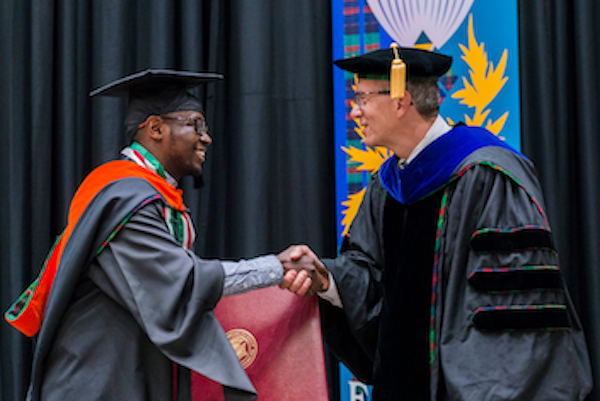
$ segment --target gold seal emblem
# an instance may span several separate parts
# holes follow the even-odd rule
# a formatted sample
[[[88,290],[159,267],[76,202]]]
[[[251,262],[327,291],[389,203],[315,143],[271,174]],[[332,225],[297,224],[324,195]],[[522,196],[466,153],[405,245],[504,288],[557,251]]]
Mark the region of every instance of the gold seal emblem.
[[[255,337],[248,331],[244,329],[230,329],[226,334],[240,361],[244,369],[247,369],[256,359],[258,352],[258,343]]]

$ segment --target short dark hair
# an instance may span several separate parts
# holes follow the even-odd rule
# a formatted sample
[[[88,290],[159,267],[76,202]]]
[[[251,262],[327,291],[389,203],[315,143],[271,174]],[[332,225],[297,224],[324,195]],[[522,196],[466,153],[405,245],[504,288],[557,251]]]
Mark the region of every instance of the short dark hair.
[[[439,97],[439,89],[437,83],[437,77],[414,77],[408,79],[406,89],[411,95],[415,106],[420,115],[425,119],[433,119],[438,115],[440,102]]]

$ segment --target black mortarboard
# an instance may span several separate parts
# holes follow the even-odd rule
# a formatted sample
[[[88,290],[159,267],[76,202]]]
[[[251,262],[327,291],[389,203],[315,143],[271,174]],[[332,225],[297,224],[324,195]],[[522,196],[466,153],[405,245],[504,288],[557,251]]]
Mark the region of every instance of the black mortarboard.
[[[446,73],[451,65],[452,57],[441,54],[419,49],[409,48],[398,48],[400,58],[403,60],[407,67],[409,80],[411,76],[434,76],[438,77]],[[344,70],[358,74],[361,76],[378,75],[389,76],[392,62],[395,58],[393,48],[378,50],[358,56],[334,61],[337,66]]]
[[[420,49],[408,48],[401,48],[393,42],[389,49],[382,49],[354,57],[333,61],[337,66],[344,70],[355,73],[359,78],[382,79],[391,79],[391,98],[403,98],[406,78],[417,77],[438,77],[446,73],[451,65],[452,57]]]
[[[147,69],[147,70],[132,74],[114,81],[90,92],[89,96],[100,96],[129,97],[128,109],[125,121],[126,130],[130,137],[134,136],[140,124],[144,122],[150,115],[160,115],[175,111],[192,110],[203,112],[202,106],[199,100],[187,91],[199,85],[223,79],[223,75],[216,73],[201,73],[160,69]]]

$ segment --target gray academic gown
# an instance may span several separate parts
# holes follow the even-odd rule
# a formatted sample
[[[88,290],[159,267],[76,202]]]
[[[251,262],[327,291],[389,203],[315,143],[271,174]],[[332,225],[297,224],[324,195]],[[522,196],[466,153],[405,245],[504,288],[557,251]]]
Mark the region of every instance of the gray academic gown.
[[[447,183],[419,201],[403,205],[386,193],[377,175],[369,182],[363,202],[337,258],[325,261],[335,280],[343,305],[343,310],[321,301],[323,327],[327,343],[338,357],[361,379],[374,385],[374,400],[477,400],[583,400],[592,388],[591,370],[582,328],[558,270],[559,263],[543,208],[541,191],[531,163],[517,153],[498,147],[482,147],[466,157],[455,169]]]
[[[163,200],[157,199],[139,209],[96,258],[94,253],[120,222],[143,201],[157,196],[157,192],[144,179],[127,178],[112,184],[99,194],[81,219],[64,254],[48,303],[45,316],[35,349],[32,377],[27,399],[49,401],[88,400],[172,401],[176,392],[178,400],[190,400],[190,370],[197,371],[224,385],[227,400],[255,399],[255,391],[219,323],[212,312],[222,294],[224,275],[220,262],[201,259],[177,243],[169,232],[161,213]]]

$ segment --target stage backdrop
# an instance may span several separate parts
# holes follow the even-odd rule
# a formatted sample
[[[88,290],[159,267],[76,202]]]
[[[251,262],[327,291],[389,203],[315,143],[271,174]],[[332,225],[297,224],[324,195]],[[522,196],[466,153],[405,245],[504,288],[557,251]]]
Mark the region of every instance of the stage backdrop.
[[[483,126],[520,151],[520,118],[517,2],[513,0],[500,2],[481,0],[333,0],[332,5],[332,51],[334,60],[357,55],[389,46],[392,41],[403,47],[416,47],[453,56],[454,60],[448,73],[440,79],[441,114],[451,125],[461,121],[469,125]],[[334,67],[334,114],[336,162],[336,194],[339,243],[347,232],[362,200],[366,185],[372,175],[392,153],[383,148],[368,148],[362,142],[363,137],[361,123],[348,117],[353,104],[355,83],[353,75]],[[342,364],[340,368],[340,395],[342,401],[370,401],[371,388],[355,379]],[[403,394],[399,387],[398,394]]]

